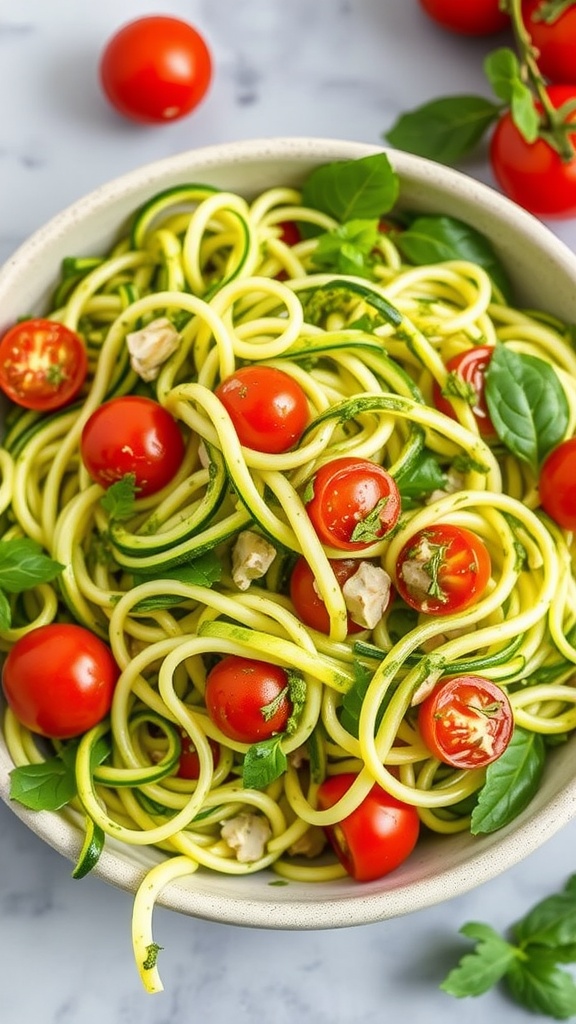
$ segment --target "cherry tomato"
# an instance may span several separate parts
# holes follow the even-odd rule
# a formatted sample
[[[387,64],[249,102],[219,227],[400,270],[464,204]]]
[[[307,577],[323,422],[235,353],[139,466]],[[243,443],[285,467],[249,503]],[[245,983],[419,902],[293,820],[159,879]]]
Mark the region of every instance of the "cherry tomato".
[[[561,527],[568,530],[576,530],[576,436],[562,442],[550,452],[544,461],[540,471],[539,482],[540,501],[545,512]]]
[[[231,655],[225,657],[212,668],[207,677],[205,695],[205,701],[210,719],[228,739],[250,744],[269,738],[285,730],[292,711],[292,704],[289,698],[289,684],[287,672],[278,666],[252,659]]]
[[[500,757],[508,745],[512,736],[514,724],[512,708],[505,692],[490,680],[473,674],[440,680],[418,708],[418,726],[424,742],[434,757],[456,768],[467,769],[486,766]]]
[[[280,239],[287,245],[291,246],[296,244],[301,241],[301,235],[297,223],[290,221],[279,222],[278,226],[281,230]]]
[[[99,70],[101,84],[108,100],[119,113],[134,120],[150,123],[172,121],[183,117],[193,111],[204,98],[212,79],[212,63],[209,49],[204,39],[193,26],[178,18],[167,16],[146,16],[127,23],[108,41],[102,53]]]
[[[181,751],[177,775],[179,777],[188,780],[198,780],[200,773],[200,765],[198,753],[188,734],[183,733]],[[214,767],[218,765],[220,754],[220,746],[214,741],[208,738],[208,742],[212,752]]]
[[[398,557],[396,587],[406,603],[420,612],[435,615],[444,615],[463,610],[473,604],[482,596],[491,575],[491,559],[485,544],[476,534],[462,527],[449,524],[436,524],[418,531],[404,546]]]
[[[342,457],[321,466],[312,479],[312,497],[306,501],[306,509],[316,532],[322,543],[343,550],[359,550],[366,547],[385,536],[395,525],[400,515],[401,505],[400,495],[395,481],[382,466],[364,458]]]
[[[315,586],[315,580],[312,570],[305,558],[301,555],[295,564],[290,577],[290,596],[298,617],[309,627],[327,635],[330,631],[330,619],[324,602]],[[357,572],[360,562],[356,559],[334,559],[329,562],[338,582],[342,587],[347,580]],[[360,631],[364,628],[354,622],[348,615],[348,634]]]
[[[109,400],[98,408],[87,421],[81,435],[81,454],[83,462],[91,477],[102,486],[106,488],[127,474],[134,474],[138,497],[155,493],[167,485],[180,467],[184,454],[184,442],[177,423],[170,413],[154,400],[141,396],[129,395]]]
[[[54,623],[38,627],[21,636],[8,653],[3,668],[2,683],[6,699],[16,718],[31,731],[54,739],[64,739],[76,736],[90,729],[104,718],[110,710],[114,690],[119,674],[119,669],[107,645],[87,629],[78,625]]]
[[[310,418],[308,403],[304,391],[290,375],[276,368],[262,365],[241,367],[220,383],[215,392],[230,416],[241,444],[257,451],[274,454],[286,452],[298,442]]]
[[[340,822],[325,828],[325,832],[338,858],[349,875],[359,882],[366,882],[380,878],[397,868],[412,853],[419,835],[420,823],[418,813],[414,807],[400,801],[375,784],[360,805]],[[318,807],[323,810],[330,808],[342,798],[357,777],[350,772],[327,777],[318,788]]]
[[[493,34],[506,28],[509,24],[509,17],[499,9],[499,0],[419,0],[420,5],[429,17],[444,28],[459,34],[478,36]]]
[[[11,327],[0,340],[0,387],[13,402],[26,408],[41,411],[50,411],[66,405],[78,395],[86,378],[88,367],[87,353],[82,339],[67,327],[54,321],[38,318],[23,321]]]
[[[512,120],[511,114],[508,110],[499,119],[490,142],[489,156],[494,175],[502,190],[514,201],[535,215],[547,218],[576,216],[576,158],[564,162],[557,151],[542,137],[530,144],[525,140]],[[552,104],[556,109],[569,100],[576,100],[576,86],[560,85],[549,85],[546,90]],[[570,135],[571,142],[576,143],[576,125]],[[571,122],[576,120],[576,111],[572,111],[567,119]],[[541,109],[537,102],[536,109]]]
[[[493,348],[489,346],[477,346],[457,354],[447,362],[446,368],[450,373],[457,374],[466,384],[470,385],[476,394],[476,399],[472,409],[480,434],[487,438],[497,436],[490,418],[485,398],[485,373],[493,353]],[[451,418],[456,418],[453,407],[449,399],[443,395],[440,387],[435,380],[433,387],[433,400],[437,409]]]
[[[538,20],[534,16],[538,16],[543,6],[542,0],[522,0],[522,17],[525,26],[537,51],[537,64],[542,75],[553,83],[573,84],[576,79],[576,5],[568,5],[553,21]]]

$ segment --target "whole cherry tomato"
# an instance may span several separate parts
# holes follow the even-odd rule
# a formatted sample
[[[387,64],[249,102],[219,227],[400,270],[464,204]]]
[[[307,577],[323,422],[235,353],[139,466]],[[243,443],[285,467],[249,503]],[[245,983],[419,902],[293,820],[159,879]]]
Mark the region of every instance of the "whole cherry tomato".
[[[325,464],[314,474],[307,492],[306,509],[316,532],[322,543],[343,550],[359,550],[366,547],[385,536],[396,525],[401,509],[401,500],[398,488],[393,478],[384,467],[367,459],[344,456]]]
[[[396,569],[397,576],[396,583],[397,590],[406,603],[418,611],[434,615],[445,615],[461,611],[473,604],[482,596],[491,575],[491,559],[484,542],[473,531],[451,524],[435,524],[419,531],[405,543],[398,557]]]
[[[279,666],[256,660],[233,655],[225,657],[210,670],[206,679],[205,701],[210,719],[228,739],[251,744],[269,738],[285,730],[293,709],[289,696],[289,682],[287,672]]]
[[[491,139],[489,152],[492,169],[497,182],[508,197],[535,215],[545,218],[568,217],[576,215],[576,158],[564,162],[559,154],[545,139],[540,137],[531,143],[526,141],[514,123],[509,110],[499,118]],[[549,85],[546,90],[553,107],[558,108],[569,100],[576,101],[576,85]],[[576,123],[569,137],[576,144]],[[576,121],[576,109],[569,114],[569,122]],[[536,103],[537,110],[542,108]]]
[[[263,365],[250,365],[238,369],[218,385],[215,392],[229,414],[241,444],[261,452],[274,454],[286,452],[298,442],[310,418],[308,403],[303,389],[290,375],[279,369]]]
[[[359,806],[338,823],[325,827],[325,832],[338,858],[349,875],[359,882],[368,882],[382,877],[397,868],[412,852],[418,839],[420,827],[419,815],[414,807],[400,801],[375,784]],[[342,798],[355,780],[356,776],[350,772],[327,777],[320,785],[317,796],[319,808],[323,810],[330,808]]]
[[[124,116],[142,122],[163,122],[176,120],[192,112],[204,98],[212,79],[212,63],[209,49],[201,34],[191,25],[176,17],[154,15],[140,18],[126,24],[108,41],[102,53],[99,70],[101,83],[106,96],[114,108]]]
[[[459,34],[475,36],[482,36],[496,33],[509,26],[509,16],[499,9],[499,0],[419,0],[420,5],[429,17],[444,28]]]
[[[556,14],[547,20],[540,16],[545,13],[542,9],[547,5],[541,0],[522,0],[522,17],[525,26],[537,51],[537,64],[542,75],[553,83],[573,84],[576,80],[576,6],[572,4],[566,5],[561,13]]]
[[[75,624],[55,623],[35,628],[21,636],[7,654],[3,669],[2,683],[7,702],[17,719],[31,731],[54,739],[65,739],[80,735],[100,722],[109,712],[119,670],[110,650],[102,640],[85,628]]]
[[[91,477],[105,488],[128,474],[134,474],[138,496],[146,496],[157,492],[170,482],[180,467],[184,454],[184,442],[177,423],[170,413],[154,400],[142,396],[128,395],[109,400],[98,408],[87,421],[81,435],[81,454],[83,462]]]
[[[13,402],[28,409],[47,411],[57,409],[71,402],[79,393],[86,377],[88,368],[87,353],[82,339],[67,327],[55,321],[38,318],[23,321],[14,325],[5,333],[0,342],[0,387]]]
[[[312,570],[304,557],[300,556],[295,564],[290,577],[290,596],[298,617],[309,627],[327,635],[330,633],[330,620],[326,606],[315,586],[315,580]],[[329,562],[338,582],[341,588],[347,580],[357,572],[360,562],[356,559],[334,559]],[[348,633],[350,634],[363,630],[362,626],[357,624],[348,615]]]
[[[562,442],[551,451],[544,461],[540,471],[539,480],[539,493],[542,506],[546,513],[561,527],[568,530],[576,530],[576,436]]]
[[[490,680],[474,675],[465,675],[440,680],[418,708],[418,726],[424,742],[434,757],[456,768],[467,769],[486,766],[500,757],[509,744],[514,728],[513,712],[506,693]]]
[[[480,434],[485,438],[495,437],[496,433],[490,418],[485,398],[485,373],[494,352],[493,347],[480,345],[454,355],[445,365],[450,374],[455,374],[466,384],[472,388],[476,396],[472,409]],[[448,397],[443,394],[436,380],[433,385],[433,398],[436,408],[451,418],[455,418],[454,409]]]

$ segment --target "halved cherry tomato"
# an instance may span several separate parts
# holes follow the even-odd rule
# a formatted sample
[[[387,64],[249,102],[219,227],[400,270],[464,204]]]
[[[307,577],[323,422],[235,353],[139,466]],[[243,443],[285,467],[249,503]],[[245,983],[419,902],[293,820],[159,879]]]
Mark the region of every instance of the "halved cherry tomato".
[[[195,109],[205,96],[212,78],[212,62],[207,43],[193,26],[178,18],[167,16],[146,16],[127,23],[114,34],[104,48],[100,63],[100,79],[105,95],[116,110],[126,117],[143,122],[166,122],[181,118]]]
[[[459,34],[478,36],[493,34],[502,30],[510,25],[509,16],[500,10],[499,0],[419,0],[421,6],[431,19],[443,27]]]
[[[279,666],[256,660],[233,655],[225,657],[210,670],[206,679],[205,701],[210,719],[228,739],[251,744],[269,738],[285,730],[293,709],[289,696],[289,682],[287,672]]]
[[[397,868],[412,852],[419,837],[420,821],[416,808],[400,801],[375,784],[360,805],[340,822],[325,827],[325,832],[338,858],[349,875],[359,882],[366,882],[380,878]],[[342,798],[355,780],[356,776],[350,772],[327,777],[318,788],[318,807],[323,810],[330,808]]]
[[[490,680],[474,675],[464,675],[440,680],[421,704],[418,711],[418,726],[424,742],[434,757],[456,768],[467,769],[486,766],[499,758],[509,744],[514,728],[513,712],[507,694]]]
[[[128,395],[109,400],[98,408],[90,417],[83,428],[80,447],[82,459],[91,477],[105,488],[128,474],[134,474],[136,487],[139,497],[156,493],[170,482],[180,467],[184,456],[184,442],[176,420],[158,403],[144,396]]]
[[[89,630],[76,624],[52,623],[31,630],[20,637],[8,653],[3,668],[2,683],[7,702],[17,719],[31,731],[51,738],[65,739],[79,735],[100,722],[109,712],[115,687],[119,674],[119,669],[108,646]]]
[[[396,587],[403,600],[418,611],[434,615],[444,615],[463,610],[477,601],[483,594],[491,575],[491,559],[487,548],[481,538],[471,531],[462,527],[446,523],[432,525],[417,532],[404,545],[398,557],[396,569]]]
[[[476,395],[476,399],[472,409],[480,434],[485,437],[495,437],[496,433],[488,412],[485,396],[485,373],[493,354],[494,350],[492,346],[477,346],[454,355],[446,364],[446,369],[452,374],[457,374],[466,384],[471,386]],[[455,415],[453,407],[448,397],[444,395],[438,383],[434,380],[433,389],[433,398],[436,408],[446,415],[454,419]]]
[[[550,20],[539,18],[542,8],[546,6],[542,0],[522,0],[522,19],[537,51],[537,64],[542,75],[553,83],[573,84],[576,79],[576,7],[573,3],[564,5],[564,9]]]
[[[359,550],[366,547],[385,536],[395,526],[401,512],[401,502],[399,490],[392,476],[382,466],[367,459],[350,457],[341,457],[321,466],[311,481],[312,496],[305,502],[308,515],[321,542],[341,550]]]
[[[542,506],[546,513],[561,527],[568,530],[576,530],[576,436],[562,442],[551,451],[544,461],[540,471],[539,480],[539,493]]]
[[[511,113],[508,109],[499,119],[491,138],[489,152],[490,163],[496,180],[506,195],[533,214],[545,218],[568,217],[576,215],[576,158],[564,161],[557,150],[544,138],[540,137],[533,142],[527,142],[514,123]],[[551,103],[556,109],[568,101],[576,102],[576,85],[549,85],[546,90]],[[570,131],[569,138],[576,145],[576,109],[568,113],[567,122],[574,123],[574,131]],[[541,105],[536,101],[535,106],[540,111]]]
[[[82,338],[61,323],[40,318],[18,322],[6,332],[0,342],[0,387],[13,402],[28,409],[47,411],[57,409],[69,403],[78,395],[86,378],[88,367],[87,353]]]
[[[290,596],[297,615],[306,625],[327,635],[330,633],[330,619],[324,602],[315,586],[315,580],[313,572],[305,558],[301,555],[296,562],[292,571],[290,579]],[[357,572],[360,562],[356,559],[334,559],[329,562],[338,582],[342,587],[347,580]],[[356,623],[348,616],[348,633],[350,634],[363,630],[362,626]]]
[[[286,452],[298,442],[310,418],[308,403],[303,389],[290,375],[279,369],[263,365],[253,365],[240,368],[218,385],[215,392],[229,414],[241,444],[257,451],[274,454]]]
[[[200,773],[200,765],[198,753],[188,734],[182,733],[182,742],[177,777],[189,780],[198,780]],[[220,748],[219,744],[209,738],[208,742],[212,752],[214,767],[218,765],[220,754]]]

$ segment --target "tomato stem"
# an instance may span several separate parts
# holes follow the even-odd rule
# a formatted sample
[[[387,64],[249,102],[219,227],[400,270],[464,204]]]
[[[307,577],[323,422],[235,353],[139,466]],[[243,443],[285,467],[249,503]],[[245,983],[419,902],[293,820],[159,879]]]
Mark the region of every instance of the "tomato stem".
[[[521,0],[503,0],[502,7],[509,15],[515,40],[521,67],[533,92],[541,106],[542,111],[540,136],[557,151],[563,162],[570,162],[576,157],[576,150],[570,136],[574,129],[574,125],[567,125],[567,117],[573,108],[573,104],[566,104],[559,108],[554,107],[548,94],[546,82],[539,69],[538,62],[539,53],[533,42],[522,17]]]

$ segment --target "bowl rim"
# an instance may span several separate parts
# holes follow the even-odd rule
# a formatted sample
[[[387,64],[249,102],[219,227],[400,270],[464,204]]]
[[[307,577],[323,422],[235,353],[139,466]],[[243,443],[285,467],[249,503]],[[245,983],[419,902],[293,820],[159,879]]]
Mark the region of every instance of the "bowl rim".
[[[408,913],[450,899],[494,878],[528,856],[576,816],[576,777],[559,793],[552,792],[546,805],[531,813],[530,807],[513,826],[499,832],[497,839],[476,836],[473,854],[431,876],[397,885],[391,875],[382,883],[354,884],[331,887],[331,898],[318,897],[325,889],[312,882],[274,890],[274,899],[270,899],[270,874],[247,876],[252,883],[244,894],[220,895],[196,885],[193,878],[172,883],[159,895],[158,904],[206,920],[266,928],[307,929],[336,928],[374,922]],[[576,255],[547,226],[492,188],[455,169],[387,147],[331,138],[291,136],[242,140],[201,147],[156,160],[114,178],[71,203],[45,223],[14,251],[0,270],[0,295],[24,262],[40,253],[87,213],[93,214],[146,189],[151,195],[157,184],[168,178],[199,169],[208,172],[223,165],[242,165],[264,160],[291,161],[295,167],[318,164],[331,159],[352,159],[385,151],[398,174],[428,182],[439,176],[454,195],[490,212],[504,224],[510,224],[535,242],[543,254],[567,263],[576,280]],[[78,817],[59,812],[32,812],[9,801],[9,772],[12,765],[0,737],[0,797],[36,835],[71,861],[75,860],[83,840]],[[134,863],[119,845],[110,844],[91,873],[112,885],[133,893],[144,877],[147,868]]]

